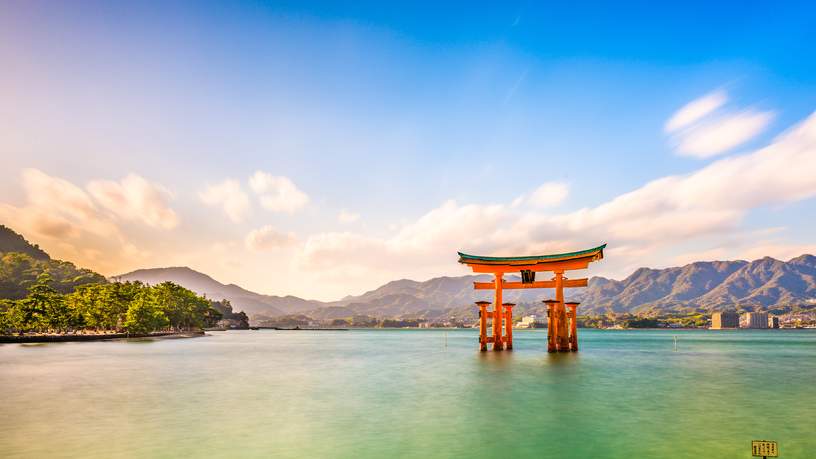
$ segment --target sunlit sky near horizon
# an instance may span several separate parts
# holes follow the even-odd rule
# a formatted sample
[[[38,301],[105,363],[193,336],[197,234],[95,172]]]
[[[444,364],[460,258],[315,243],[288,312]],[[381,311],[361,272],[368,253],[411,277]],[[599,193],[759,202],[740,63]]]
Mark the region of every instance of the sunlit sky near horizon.
[[[786,258],[816,251],[816,116],[816,7],[807,3],[619,4],[462,3],[458,4],[369,2],[352,5],[297,2],[63,2],[5,1],[0,10],[0,221],[57,257],[111,276],[146,267],[187,266],[258,292],[330,300],[372,289],[390,280],[467,274],[457,262],[456,250],[486,255],[514,255],[569,251],[610,243],[605,257],[588,274],[622,278],[640,266],[667,267],[699,260]]]

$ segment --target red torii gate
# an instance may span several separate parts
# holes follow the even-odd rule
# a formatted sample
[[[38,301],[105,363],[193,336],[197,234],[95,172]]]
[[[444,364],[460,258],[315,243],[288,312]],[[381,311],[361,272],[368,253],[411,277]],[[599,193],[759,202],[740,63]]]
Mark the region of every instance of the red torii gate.
[[[548,305],[548,352],[556,352],[577,351],[577,307],[579,303],[573,302],[564,302],[563,288],[586,287],[588,279],[568,279],[564,277],[565,271],[588,268],[589,263],[603,258],[603,252],[606,244],[594,248],[570,253],[534,256],[502,257],[475,256],[459,252],[459,262],[468,265],[476,273],[489,273],[495,275],[495,280],[491,282],[474,282],[474,290],[490,289],[495,291],[493,311],[487,311],[487,307],[490,303],[486,301],[476,302],[480,310],[480,350],[487,351],[487,343],[493,343],[493,350],[512,349],[512,308],[515,304],[502,302],[503,289],[545,288],[554,288],[556,292],[556,299],[543,301]],[[535,272],[551,271],[555,274],[551,281],[535,281]],[[503,274],[519,272],[522,278],[521,282],[509,282],[503,280]],[[492,316],[492,336],[487,336],[487,318]],[[502,321],[505,322],[505,336],[502,336]]]

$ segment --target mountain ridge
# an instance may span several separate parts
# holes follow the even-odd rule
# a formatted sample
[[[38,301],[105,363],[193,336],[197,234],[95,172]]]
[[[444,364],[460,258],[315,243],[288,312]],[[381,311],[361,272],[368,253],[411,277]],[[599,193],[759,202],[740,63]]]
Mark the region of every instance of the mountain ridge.
[[[36,244],[29,242],[25,237],[4,225],[0,224],[0,253],[23,253],[37,260],[51,260],[50,256]]]
[[[139,281],[151,284],[172,281],[214,300],[228,299],[237,310],[241,310],[249,314],[260,314],[274,316],[299,313],[313,308],[324,303],[314,300],[306,300],[289,295],[285,296],[265,295],[250,291],[236,284],[225,284],[218,281],[206,274],[185,266],[179,267],[153,268],[140,269],[124,274],[110,277],[111,279],[125,281]]]
[[[657,312],[713,311],[738,307],[760,310],[793,305],[816,303],[816,256],[804,254],[786,261],[765,257],[757,260],[699,261],[676,267],[658,269],[642,267],[623,279],[618,280],[597,276],[590,278],[587,289],[567,289],[566,295],[570,299],[583,302],[579,310],[584,314]],[[492,291],[474,291],[471,282],[489,280],[487,275],[444,276],[421,281],[398,279],[358,295],[349,295],[337,301],[326,302],[303,299],[292,295],[282,296],[257,294],[234,284],[223,284],[204,274],[187,267],[140,269],[114,278],[125,280],[159,281],[172,280],[216,300],[219,294],[247,313],[271,317],[287,314],[303,314],[320,319],[354,315],[366,315],[374,317],[410,317],[439,318],[450,315],[471,317],[473,313],[473,302],[480,299],[491,300]],[[505,300],[519,304],[518,312],[542,313],[541,300],[555,296],[551,289],[505,290]],[[199,285],[179,277],[172,277],[180,271],[200,274],[199,279],[209,279],[209,285]],[[508,276],[507,280],[515,280],[516,276]]]

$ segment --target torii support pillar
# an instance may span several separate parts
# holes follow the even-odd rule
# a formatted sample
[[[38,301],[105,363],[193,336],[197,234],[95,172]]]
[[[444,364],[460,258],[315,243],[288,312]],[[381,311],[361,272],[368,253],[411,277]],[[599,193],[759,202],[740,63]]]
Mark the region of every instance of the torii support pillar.
[[[570,310],[570,351],[575,352],[578,350],[577,327],[577,306],[581,303],[575,302],[567,302],[566,305]]]
[[[493,328],[493,351],[503,350],[502,327],[503,318],[502,309],[502,291],[503,277],[501,273],[495,273],[495,286]]]
[[[515,305],[514,303],[504,303],[503,305],[505,309],[505,342],[507,350],[513,350],[513,340],[512,317],[512,310]]]
[[[570,347],[569,342],[569,330],[567,320],[567,315],[564,300],[564,294],[563,290],[564,286],[564,282],[563,271],[555,271],[555,280],[556,300],[559,303],[556,305],[557,311],[556,315],[557,325],[556,329],[557,333],[556,336],[557,350],[560,352],[568,352]]]
[[[480,351],[487,351],[487,307],[490,303],[486,301],[477,301],[476,303],[479,308],[479,317],[480,323],[479,332],[479,341]]]
[[[543,302],[547,305],[548,327],[548,352],[557,352],[556,335],[557,331],[556,306],[559,303],[555,300],[544,300]]]

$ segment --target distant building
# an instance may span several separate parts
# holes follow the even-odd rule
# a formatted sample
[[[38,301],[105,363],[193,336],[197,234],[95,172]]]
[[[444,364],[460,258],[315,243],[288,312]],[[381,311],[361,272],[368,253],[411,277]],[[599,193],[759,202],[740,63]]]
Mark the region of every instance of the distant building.
[[[746,328],[757,329],[767,329],[769,324],[769,317],[767,312],[751,312],[744,315]]]
[[[716,329],[739,328],[740,323],[740,319],[739,315],[735,312],[717,312],[712,315],[712,322],[711,329]]]
[[[520,328],[533,328],[535,323],[537,322],[537,317],[534,315],[530,315],[522,317],[521,321],[517,323],[517,327]]]
[[[779,319],[778,317],[774,316],[769,316],[768,319],[768,328],[775,329],[776,329],[780,328]]]
[[[529,315],[524,317],[513,326],[516,328],[546,328],[547,321],[546,317],[540,317],[536,315]]]

